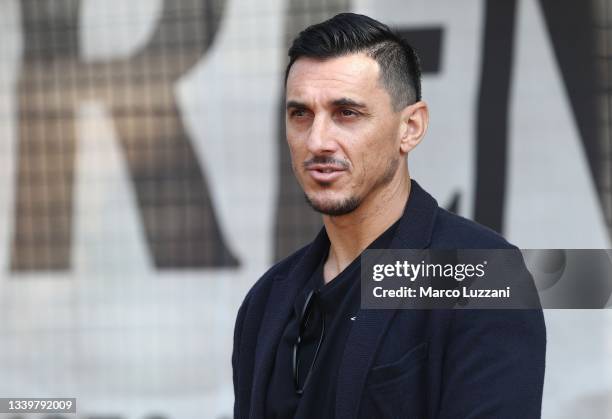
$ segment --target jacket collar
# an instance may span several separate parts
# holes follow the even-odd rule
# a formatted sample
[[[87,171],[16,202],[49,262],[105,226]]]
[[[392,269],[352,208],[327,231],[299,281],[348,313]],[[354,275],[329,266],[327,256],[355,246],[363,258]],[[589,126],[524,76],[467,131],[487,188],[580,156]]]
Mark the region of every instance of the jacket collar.
[[[306,249],[305,253],[296,263],[287,275],[278,275],[274,278],[268,299],[268,303],[261,324],[257,341],[258,345],[255,351],[255,359],[249,418],[256,419],[263,419],[264,415],[265,398],[271,374],[277,346],[281,338],[284,328],[289,320],[296,299],[299,291],[310,277],[312,273],[329,247],[329,240],[323,227],[313,242]]]
[[[255,364],[249,417],[256,419],[263,418],[266,391],[272,369],[276,347],[291,313],[295,299],[299,291],[312,273],[329,247],[329,240],[323,227],[313,242],[286,276],[278,276],[274,278],[268,301],[273,302],[267,306],[261,324],[255,356]],[[342,363],[339,368],[336,408],[336,419],[346,419],[357,417],[363,387],[374,356],[389,323],[396,310],[362,310],[358,314],[358,321],[354,322],[348,337]],[[389,248],[399,248],[418,249],[427,247],[431,239],[437,206],[435,199],[420,187],[416,181],[412,180],[410,194],[401,219]]]
[[[431,240],[438,206],[437,201],[418,184],[415,180],[411,180],[411,189],[408,200],[393,240],[389,248],[418,249],[428,248]]]
[[[349,333],[338,374],[335,418],[340,419],[349,419],[358,417],[358,413],[366,380],[377,350],[387,330],[387,327],[397,311],[385,309],[372,310],[360,309]],[[416,249],[423,249],[430,245],[433,230],[438,206],[436,200],[419,186],[416,181],[412,180],[410,194],[404,212],[389,248]]]

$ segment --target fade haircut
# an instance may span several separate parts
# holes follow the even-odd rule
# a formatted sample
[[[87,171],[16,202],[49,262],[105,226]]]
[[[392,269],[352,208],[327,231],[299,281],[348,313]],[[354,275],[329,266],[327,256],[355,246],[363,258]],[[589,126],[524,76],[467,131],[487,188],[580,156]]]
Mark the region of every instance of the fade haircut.
[[[354,53],[364,53],[376,61],[380,68],[380,80],[392,98],[392,104],[395,111],[401,110],[406,106],[421,100],[421,70],[418,56],[410,44],[395,33],[386,25],[367,16],[351,13],[341,13],[326,21],[310,26],[301,32],[294,40],[288,52],[290,59],[285,72],[285,86],[291,68],[297,59],[304,57],[319,59],[333,58]]]

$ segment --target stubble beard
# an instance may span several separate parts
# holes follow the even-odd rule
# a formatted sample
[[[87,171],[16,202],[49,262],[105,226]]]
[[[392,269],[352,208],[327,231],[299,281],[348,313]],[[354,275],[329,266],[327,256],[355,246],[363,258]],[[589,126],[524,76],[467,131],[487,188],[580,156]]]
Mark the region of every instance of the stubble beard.
[[[363,198],[354,195],[333,201],[323,202],[318,202],[312,199],[305,193],[304,194],[305,200],[314,210],[322,214],[330,216],[340,216],[348,214],[354,211],[361,205]],[[390,183],[393,179],[398,169],[400,161],[400,157],[395,157],[390,163],[382,177],[380,177],[370,190],[371,191],[382,188]]]

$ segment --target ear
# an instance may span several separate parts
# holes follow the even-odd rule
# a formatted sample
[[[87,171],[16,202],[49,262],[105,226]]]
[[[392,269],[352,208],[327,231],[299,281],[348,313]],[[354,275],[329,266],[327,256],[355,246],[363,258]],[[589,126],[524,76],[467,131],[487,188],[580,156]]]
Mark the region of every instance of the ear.
[[[400,151],[405,155],[418,145],[423,138],[427,129],[429,121],[429,113],[427,104],[422,100],[411,105],[406,106],[401,112],[400,139]]]

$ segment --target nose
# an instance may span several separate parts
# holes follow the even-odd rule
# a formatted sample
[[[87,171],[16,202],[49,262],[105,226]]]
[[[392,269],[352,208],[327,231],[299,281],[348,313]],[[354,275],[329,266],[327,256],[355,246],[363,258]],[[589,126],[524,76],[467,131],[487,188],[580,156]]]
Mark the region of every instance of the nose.
[[[315,116],[308,135],[307,142],[307,148],[310,153],[314,155],[329,154],[335,153],[338,149],[338,145],[334,138],[332,123],[327,116],[323,114],[320,114]]]

